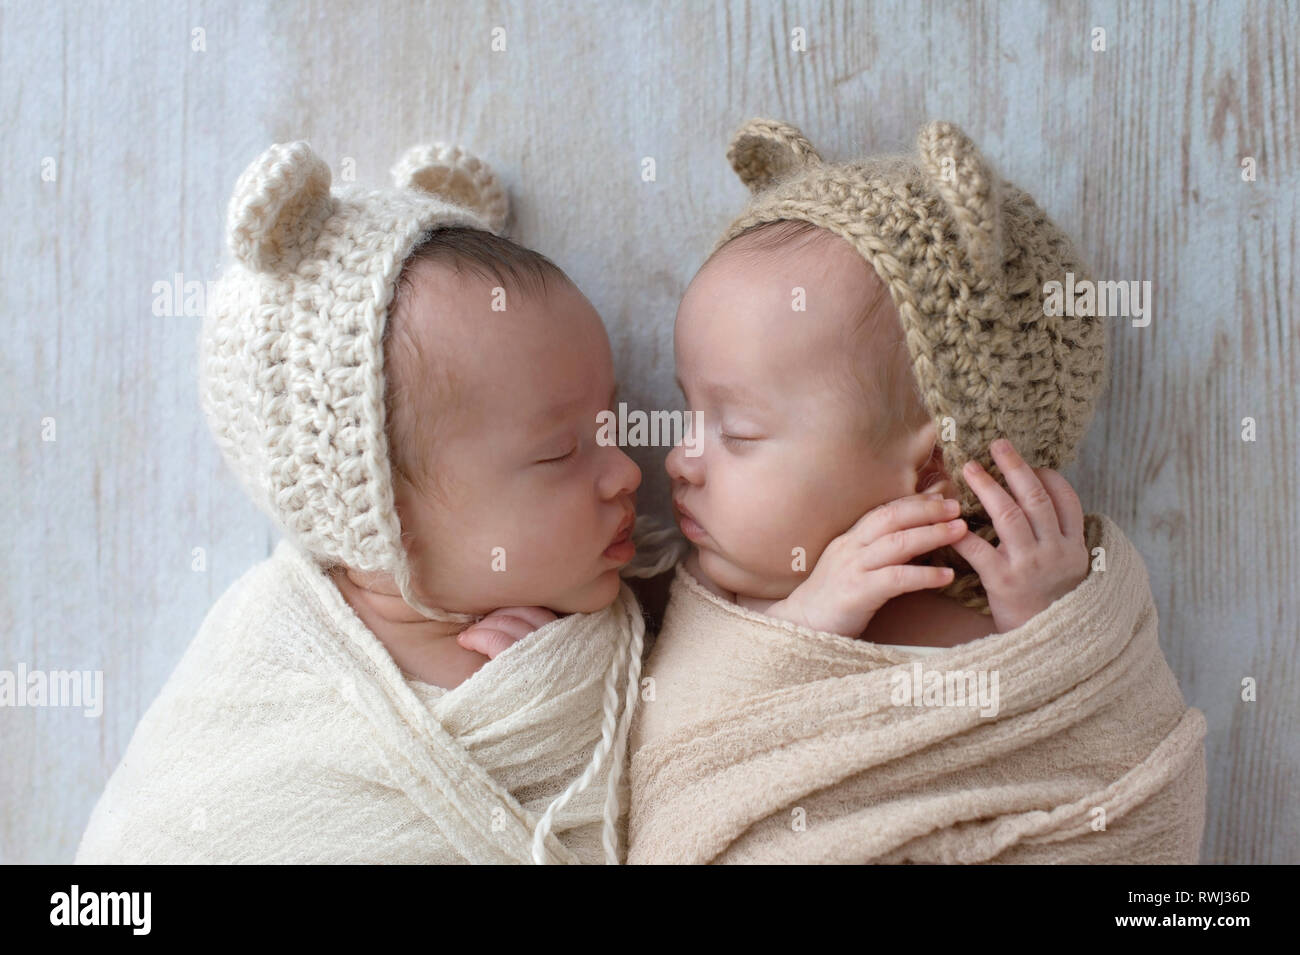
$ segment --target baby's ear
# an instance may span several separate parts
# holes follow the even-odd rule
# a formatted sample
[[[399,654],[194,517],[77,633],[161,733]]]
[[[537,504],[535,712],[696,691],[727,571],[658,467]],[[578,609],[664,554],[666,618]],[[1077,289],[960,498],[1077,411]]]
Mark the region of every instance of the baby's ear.
[[[931,185],[950,208],[967,254],[979,272],[994,279],[1002,270],[1001,208],[999,180],[969,137],[953,123],[932,121],[921,129],[917,144],[923,169]]]
[[[331,174],[327,165],[304,140],[272,145],[248,166],[237,181],[227,211],[227,242],[235,258],[253,270],[269,272],[294,267],[313,243],[323,223],[334,212],[334,200],[330,193]]]
[[[478,214],[492,233],[500,233],[509,217],[509,202],[505,190],[488,164],[459,146],[440,143],[416,145],[405,152],[392,169],[392,175],[397,187],[420,190]]]
[[[820,155],[803,134],[793,126],[779,121],[762,118],[749,120],[733,134],[727,154],[728,161],[743,183],[755,194],[777,181],[802,168],[823,162]]]

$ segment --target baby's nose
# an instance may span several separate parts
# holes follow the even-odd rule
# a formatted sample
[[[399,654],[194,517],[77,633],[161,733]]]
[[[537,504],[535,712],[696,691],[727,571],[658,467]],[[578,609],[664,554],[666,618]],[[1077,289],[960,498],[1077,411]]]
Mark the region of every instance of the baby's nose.
[[[698,465],[692,462],[685,453],[684,444],[678,444],[671,449],[665,460],[665,468],[669,476],[673,479],[695,483],[693,475],[698,469]]]
[[[664,464],[666,471],[671,478],[676,479],[680,479],[680,464],[678,459],[681,455],[682,448],[680,444],[673,447],[666,456]]]
[[[628,483],[628,488],[629,492],[635,492],[639,487],[643,479],[643,474],[639,467],[630,457],[628,461],[631,467],[631,474]]]
[[[615,472],[615,479],[619,492],[631,494],[637,490],[642,482],[643,476],[640,468],[633,459],[619,448],[619,465]]]

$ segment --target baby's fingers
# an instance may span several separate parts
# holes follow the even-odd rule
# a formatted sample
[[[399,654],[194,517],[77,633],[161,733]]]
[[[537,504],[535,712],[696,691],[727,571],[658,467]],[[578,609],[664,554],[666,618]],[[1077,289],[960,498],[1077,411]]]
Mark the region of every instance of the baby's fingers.
[[[998,466],[1002,471],[1009,487],[1015,495],[1017,503],[1026,516],[1037,540],[1044,541],[1056,538],[1062,533],[1052,498],[1037,474],[1019,454],[1009,440],[1002,438],[993,442],[990,449]]]
[[[458,643],[463,647],[483,654],[491,659],[512,644],[557,618],[555,614],[541,607],[504,608],[495,611],[462,632],[458,636]]]
[[[981,502],[992,521],[999,538],[1012,548],[1022,551],[1032,549],[1036,543],[1035,535],[1027,517],[1018,504],[978,462],[972,459],[966,463],[963,473],[969,485]]]
[[[518,638],[506,631],[490,625],[485,626],[481,623],[463,631],[458,635],[457,642],[463,648],[477,652],[491,659],[515,643]]]
[[[490,621],[500,617],[517,619],[529,625],[529,630],[535,630],[557,619],[557,615],[544,607],[536,606],[501,608],[486,616],[485,621]]]
[[[905,564],[883,568],[872,572],[872,590],[881,605],[888,600],[905,593],[947,586],[955,578],[952,568]]]
[[[981,578],[987,588],[988,582],[993,578],[996,568],[1004,559],[992,545],[973,532],[969,532],[951,545],[956,552],[967,561]]]
[[[958,518],[947,522],[905,529],[891,533],[871,543],[866,549],[864,555],[866,569],[873,570],[896,565],[902,565],[919,556],[951,543],[967,532],[964,520]]]
[[[943,499],[937,492],[932,494],[922,493],[900,498],[875,508],[858,520],[845,536],[864,546],[889,535],[908,528],[935,524],[959,516],[960,508],[956,501]]]
[[[1072,541],[1082,540],[1084,535],[1084,525],[1081,501],[1073,487],[1061,474],[1051,469],[1039,469],[1037,473],[1044,486],[1052,498],[1063,536]]]

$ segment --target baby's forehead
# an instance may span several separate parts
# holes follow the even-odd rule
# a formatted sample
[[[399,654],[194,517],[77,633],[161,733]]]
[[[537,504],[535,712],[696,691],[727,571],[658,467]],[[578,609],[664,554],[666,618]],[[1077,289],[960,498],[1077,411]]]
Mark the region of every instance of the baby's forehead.
[[[395,374],[415,393],[432,389],[431,378],[457,382],[462,407],[474,406],[502,391],[501,382],[509,382],[508,391],[517,398],[540,389],[548,392],[564,381],[565,367],[579,361],[589,375],[610,363],[608,340],[599,318],[578,289],[568,279],[552,281],[544,287],[513,283],[440,262],[422,263],[411,272],[412,283],[406,297],[390,318],[393,331],[389,357]]]
[[[714,330],[731,334],[748,334],[780,340],[791,336],[814,341],[825,338],[827,348],[850,331],[862,331],[872,318],[896,318],[889,292],[870,264],[845,240],[821,229],[777,246],[746,247],[747,235],[720,250],[699,271],[685,294],[678,316],[678,333],[685,322],[695,334],[711,326],[724,326]]]
[[[510,275],[495,275],[478,266],[452,261],[421,260],[411,264],[403,275],[391,315],[394,324],[404,328],[408,335],[436,342],[444,349],[462,344],[461,339],[490,338],[506,323],[491,320],[494,315],[501,320],[526,309],[544,308],[548,295],[543,287],[522,282]]]
[[[459,261],[423,258],[410,262],[404,269],[402,280],[407,288],[398,290],[407,292],[406,299],[445,301],[467,295],[476,295],[497,286],[505,286],[504,280],[484,270]]]
[[[778,395],[807,381],[841,380],[848,375],[869,379],[882,376],[901,337],[901,326],[888,289],[863,257],[841,238],[821,229],[791,242],[754,249],[725,247],[702,269],[679,311],[674,345],[684,378],[707,385],[709,379],[731,376],[744,383],[756,395]]]
[[[883,284],[872,266],[847,240],[824,229],[818,228],[776,241],[761,232],[746,234],[719,249],[696,274],[691,286],[707,295],[717,294],[717,286],[755,288],[785,301],[793,310],[798,307],[798,298],[825,303],[838,303],[875,296]]]

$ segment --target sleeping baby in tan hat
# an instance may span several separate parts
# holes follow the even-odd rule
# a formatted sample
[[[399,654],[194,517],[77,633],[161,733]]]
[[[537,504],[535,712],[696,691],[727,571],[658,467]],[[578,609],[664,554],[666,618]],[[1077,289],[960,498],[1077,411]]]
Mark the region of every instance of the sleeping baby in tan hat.
[[[1196,862],[1204,808],[1204,719],[1186,706],[1158,647],[1154,608],[1141,559],[1109,518],[1084,514],[1073,489],[1055,469],[1073,458],[1106,377],[1105,327],[1084,310],[1054,315],[1042,305],[1045,284],[1088,274],[1070,243],[1026,193],[996,176],[970,140],[952,124],[931,123],[921,131],[915,156],[884,156],[844,165],[826,164],[798,129],[757,119],[736,133],[728,159],[755,196],[688,287],[676,317],[675,347],[679,384],[703,431],[667,458],[679,524],[694,547],[677,569],[660,633],[647,660],[631,743],[630,862]]]

